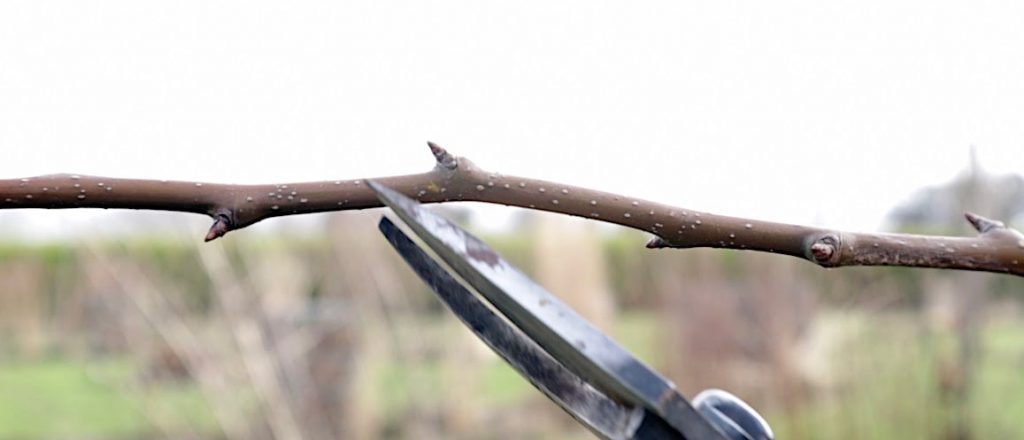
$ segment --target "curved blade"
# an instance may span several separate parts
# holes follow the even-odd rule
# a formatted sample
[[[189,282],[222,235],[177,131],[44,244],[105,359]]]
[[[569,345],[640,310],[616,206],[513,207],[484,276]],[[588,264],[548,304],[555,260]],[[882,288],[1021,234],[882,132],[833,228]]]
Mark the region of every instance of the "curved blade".
[[[598,390],[627,405],[647,408],[689,439],[722,439],[721,434],[696,412],[672,383],[644,364],[582,318],[573,310],[502,258],[485,244],[449,221],[422,208],[417,202],[374,182],[367,182],[383,203],[389,207],[435,252],[456,272],[531,339],[566,367]]]

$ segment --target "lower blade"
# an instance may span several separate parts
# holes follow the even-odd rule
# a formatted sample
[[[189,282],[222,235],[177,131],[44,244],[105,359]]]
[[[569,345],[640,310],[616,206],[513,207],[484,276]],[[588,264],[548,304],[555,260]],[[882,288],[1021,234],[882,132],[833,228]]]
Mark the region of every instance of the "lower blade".
[[[378,227],[391,244],[412,268],[437,294],[444,303],[483,341],[517,371],[568,413],[600,437],[608,439],[620,439],[631,438],[645,416],[643,409],[631,408],[621,405],[595,389],[568,370],[528,338],[493,312],[434,261],[387,218],[382,218]]]

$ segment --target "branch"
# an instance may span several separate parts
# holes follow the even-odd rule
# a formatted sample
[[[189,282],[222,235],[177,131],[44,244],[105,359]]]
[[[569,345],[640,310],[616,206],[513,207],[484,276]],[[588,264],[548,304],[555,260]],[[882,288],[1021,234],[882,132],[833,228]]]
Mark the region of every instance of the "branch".
[[[1024,277],[1024,235],[1000,222],[969,213],[965,216],[978,232],[976,237],[955,237],[896,234],[855,233],[716,215],[574,186],[483,171],[466,158],[457,157],[433,143],[428,143],[437,165],[427,173],[373,179],[423,203],[478,201],[540,210],[594,219],[649,232],[657,236],[648,243],[647,248],[690,248],[703,247],[754,250],[788,255],[808,260],[824,267],[889,265],[957,269],[1009,273]],[[0,208],[110,208],[164,210],[206,214],[215,220],[205,239],[209,241],[267,218],[289,215],[381,207],[380,202],[362,180],[353,180],[257,185],[240,185],[125,179],[63,174],[0,181]]]

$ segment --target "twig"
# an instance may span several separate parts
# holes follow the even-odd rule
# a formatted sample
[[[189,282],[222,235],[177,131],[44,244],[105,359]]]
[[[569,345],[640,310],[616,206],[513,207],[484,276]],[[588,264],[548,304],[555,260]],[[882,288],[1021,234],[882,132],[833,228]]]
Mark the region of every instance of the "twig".
[[[252,297],[246,295],[232,268],[222,247],[216,246],[212,248],[199,248],[200,260],[208,273],[214,288],[215,296],[221,306],[222,316],[234,337],[242,361],[253,389],[261,401],[261,411],[265,411],[266,419],[274,439],[295,440],[302,438],[302,432],[295,413],[295,406],[290,403],[290,397],[281,367],[281,359],[275,355],[272,341],[268,340],[261,327],[261,310],[249,311],[246,301]]]
[[[457,157],[433,143],[428,143],[437,165],[427,173],[373,179],[424,203],[475,201],[542,210],[594,219],[646,231],[657,236],[646,245],[650,248],[686,248],[707,247],[763,251],[803,258],[824,267],[864,265],[910,266],[999,272],[1024,276],[1024,235],[998,222],[968,212],[967,218],[979,233],[976,237],[956,237],[897,234],[855,233],[716,215],[590,189],[484,171],[465,158]],[[0,180],[0,208],[124,208],[206,213],[215,220],[205,239],[209,241],[262,220],[277,216],[380,207],[380,203],[362,179],[265,185],[240,185],[125,179],[60,174],[18,179]]]
[[[211,362],[209,354],[209,345],[202,340],[185,321],[153,283],[137,266],[118,264],[100,251],[96,245],[91,243],[86,247],[103,270],[116,282],[124,294],[159,335],[182,360],[191,377],[195,379],[201,394],[211,409],[218,426],[227,439],[246,439],[249,428],[239,410],[237,403],[230,397],[232,390],[229,383],[225,379],[224,370]]]

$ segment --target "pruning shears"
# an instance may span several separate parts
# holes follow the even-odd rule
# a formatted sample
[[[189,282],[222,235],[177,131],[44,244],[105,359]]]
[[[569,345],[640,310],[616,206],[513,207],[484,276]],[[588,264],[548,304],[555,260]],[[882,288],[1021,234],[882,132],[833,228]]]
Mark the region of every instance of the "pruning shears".
[[[414,242],[387,217],[382,217],[378,227],[393,247],[457,317],[494,351],[538,389],[598,437],[608,439],[764,440],[774,438],[771,429],[759,414],[735,396],[720,390],[703,391],[691,403],[678,391],[673,383],[639,360],[514,266],[481,241],[450,221],[423,208],[418,202],[375,182],[368,182],[376,194],[446,266]]]

